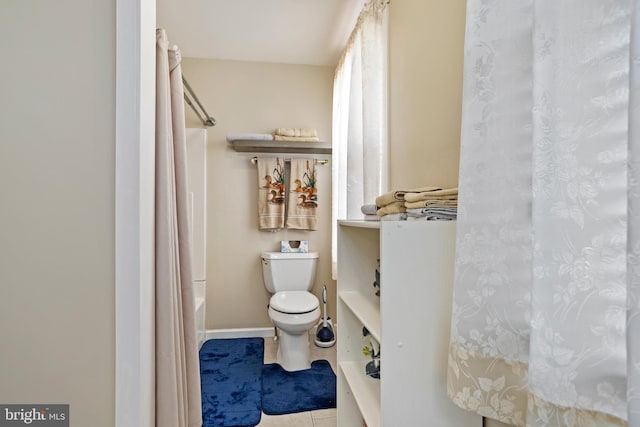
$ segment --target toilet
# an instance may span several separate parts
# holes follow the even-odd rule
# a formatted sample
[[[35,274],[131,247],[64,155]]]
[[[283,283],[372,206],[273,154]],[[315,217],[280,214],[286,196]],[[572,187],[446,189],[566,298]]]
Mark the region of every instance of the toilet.
[[[264,284],[267,290],[273,294],[270,300],[268,312],[270,318],[277,329],[279,341],[277,356],[277,361],[286,371],[298,371],[310,368],[309,330],[316,325],[320,317],[320,307],[318,298],[308,291],[314,286],[318,256],[317,252],[298,253],[264,252],[261,255]]]

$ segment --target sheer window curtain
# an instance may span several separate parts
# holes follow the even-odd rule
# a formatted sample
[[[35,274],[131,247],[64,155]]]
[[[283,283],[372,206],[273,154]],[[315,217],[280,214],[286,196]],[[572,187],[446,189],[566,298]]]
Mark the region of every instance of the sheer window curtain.
[[[454,297],[448,379],[448,395],[461,407],[515,426],[640,426],[640,139],[639,78],[640,65],[638,35],[640,1],[636,0],[563,0],[494,1],[468,0],[459,191],[459,209]]]
[[[195,324],[195,305],[192,274],[187,189],[185,120],[180,52],[175,48],[170,48],[165,31],[160,28],[157,32],[156,81],[156,264],[155,291],[156,307],[156,426],[177,427],[198,427],[202,425],[199,363]]]
[[[362,218],[361,205],[374,202],[376,197],[388,188],[388,126],[387,122],[388,86],[388,1],[373,0],[364,6],[337,67],[334,78],[333,106],[332,146],[332,275],[336,278],[337,246],[337,219]]]

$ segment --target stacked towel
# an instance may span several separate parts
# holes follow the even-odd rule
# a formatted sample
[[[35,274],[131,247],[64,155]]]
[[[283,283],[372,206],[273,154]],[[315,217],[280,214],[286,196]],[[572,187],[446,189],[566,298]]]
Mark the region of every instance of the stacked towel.
[[[319,140],[316,129],[306,128],[279,128],[274,131],[273,139],[277,141],[312,142],[318,142]]]
[[[443,220],[453,220],[457,219],[457,210],[458,188],[451,188],[436,191],[419,193],[409,195],[406,199],[405,206],[407,210],[408,219]]]
[[[399,201],[397,202],[393,202],[381,207],[377,211],[377,216],[382,217],[386,215],[398,213],[402,213],[406,212],[406,208],[403,201]]]
[[[407,209],[407,219],[410,220],[422,219],[429,220],[455,220],[457,217],[457,213],[456,208],[417,208],[413,209]]]
[[[432,191],[441,189],[437,187],[423,187],[419,188],[410,190],[396,190],[385,193],[377,197],[375,202],[378,207],[383,207],[391,203],[400,201],[404,202],[407,194],[416,193],[420,193]]]
[[[458,188],[453,188],[445,189],[433,187],[424,187],[411,190],[396,190],[385,193],[376,198],[377,216],[383,220],[404,220],[408,219],[445,220],[455,220],[457,216],[457,208]],[[370,212],[365,212],[363,205],[362,210],[363,214],[370,214]]]
[[[405,190],[392,190],[377,197],[375,203],[378,208],[376,213],[381,219],[390,220],[402,220],[406,219],[406,212],[405,199],[408,194],[420,194],[441,189],[437,187],[422,187],[420,188]],[[384,218],[389,215],[394,215],[390,217]]]

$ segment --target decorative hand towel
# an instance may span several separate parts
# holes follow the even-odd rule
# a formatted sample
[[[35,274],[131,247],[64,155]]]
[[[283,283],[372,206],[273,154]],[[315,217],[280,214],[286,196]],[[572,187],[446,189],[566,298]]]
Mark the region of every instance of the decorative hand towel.
[[[277,158],[257,158],[258,180],[258,205],[259,229],[264,230],[271,230],[284,228],[285,199],[285,187],[284,164],[283,159]]]
[[[317,206],[318,206],[316,173],[317,167],[317,160],[313,159],[291,159],[291,188],[289,194],[289,201],[286,225],[290,229],[313,230],[317,230]]]
[[[381,207],[397,201],[405,201],[405,195],[409,193],[418,193],[439,190],[441,189],[437,187],[424,187],[411,190],[396,190],[385,193],[377,197],[375,202],[377,206]]]
[[[279,128],[275,130],[274,134],[277,135],[289,137],[317,137],[317,133],[316,129],[310,128]]]

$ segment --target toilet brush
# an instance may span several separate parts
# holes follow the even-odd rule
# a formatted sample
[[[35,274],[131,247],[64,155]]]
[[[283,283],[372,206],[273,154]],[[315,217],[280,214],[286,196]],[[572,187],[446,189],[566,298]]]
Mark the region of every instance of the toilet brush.
[[[333,346],[336,342],[334,333],[332,327],[329,323],[329,319],[327,315],[326,296],[327,292],[326,289],[326,285],[323,285],[322,297],[323,303],[323,311],[324,309],[323,317],[319,326],[317,330],[315,342],[317,346],[325,348]]]

